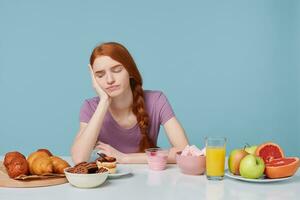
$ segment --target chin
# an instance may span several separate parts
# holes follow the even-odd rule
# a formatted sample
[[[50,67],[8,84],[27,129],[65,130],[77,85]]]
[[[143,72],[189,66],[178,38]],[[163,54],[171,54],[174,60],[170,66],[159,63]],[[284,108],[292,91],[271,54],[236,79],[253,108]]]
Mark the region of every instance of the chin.
[[[109,95],[111,98],[117,97],[121,95],[123,92],[122,90],[115,90],[117,91],[110,92]]]

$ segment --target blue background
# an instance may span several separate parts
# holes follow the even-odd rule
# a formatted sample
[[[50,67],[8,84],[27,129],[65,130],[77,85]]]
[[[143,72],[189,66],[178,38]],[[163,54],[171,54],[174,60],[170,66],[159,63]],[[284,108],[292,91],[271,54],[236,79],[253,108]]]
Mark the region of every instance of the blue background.
[[[300,33],[299,22],[300,3],[295,0],[278,0],[270,1],[264,0],[199,1],[109,1],[75,0],[63,1],[55,0],[49,1],[29,0],[25,1],[9,0],[0,0],[0,155],[15,149],[27,154],[39,148],[49,148],[54,154],[69,155],[70,148],[79,126],[79,109],[84,99],[96,96],[92,88],[87,65],[91,51],[99,42],[114,41],[123,43],[132,54],[143,76],[145,89],[162,90],[168,97],[178,118],[185,129],[191,143],[203,148],[205,135],[222,135],[228,137],[228,151],[234,148],[242,147],[245,143],[256,144],[267,141],[272,141],[280,144],[288,155],[300,155],[300,104],[299,37]],[[166,147],[169,143],[162,130],[159,140],[159,145]]]

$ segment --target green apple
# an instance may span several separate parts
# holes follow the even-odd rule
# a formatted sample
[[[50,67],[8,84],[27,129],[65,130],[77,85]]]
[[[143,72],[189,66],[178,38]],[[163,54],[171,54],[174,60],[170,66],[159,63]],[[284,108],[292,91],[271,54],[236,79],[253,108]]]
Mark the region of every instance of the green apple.
[[[244,150],[242,149],[236,149],[232,151],[231,151],[228,161],[228,165],[230,172],[236,175],[239,175],[240,174],[239,171],[240,162],[242,159],[243,158],[247,155],[249,154]]]
[[[251,146],[248,144],[247,143],[244,149],[244,150],[250,154],[256,155],[255,154],[255,150],[256,152],[257,146],[255,145]]]
[[[242,177],[251,179],[255,179],[260,178],[263,174],[265,169],[265,165],[263,159],[257,156],[250,154],[246,156],[241,160],[240,165],[239,171]]]

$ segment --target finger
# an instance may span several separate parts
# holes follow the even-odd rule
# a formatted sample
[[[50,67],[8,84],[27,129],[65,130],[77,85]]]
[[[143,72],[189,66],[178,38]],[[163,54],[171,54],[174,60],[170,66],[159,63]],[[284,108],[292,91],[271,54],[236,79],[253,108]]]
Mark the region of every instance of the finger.
[[[98,141],[97,144],[105,146],[110,146],[106,143],[104,143],[100,141]]]
[[[106,148],[110,148],[110,145],[102,142],[100,140],[99,142],[98,140],[97,145],[99,145]]]
[[[102,150],[104,150],[108,151],[110,149],[109,146],[108,146],[104,144],[100,144],[95,147]]]
[[[102,151],[107,151],[107,149],[102,146],[98,145],[94,147],[96,148],[95,149],[99,150],[98,151],[98,153],[102,153]]]
[[[99,145],[96,145],[95,149],[97,146],[97,148],[101,148],[101,149],[105,148],[105,146],[101,144],[97,144]]]

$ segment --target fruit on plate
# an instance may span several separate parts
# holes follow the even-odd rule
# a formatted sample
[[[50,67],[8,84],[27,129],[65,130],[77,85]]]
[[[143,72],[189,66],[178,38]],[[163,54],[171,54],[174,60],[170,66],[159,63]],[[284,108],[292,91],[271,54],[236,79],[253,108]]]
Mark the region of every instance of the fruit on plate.
[[[239,170],[240,165],[240,161],[247,155],[249,154],[244,150],[242,149],[234,149],[236,150],[232,150],[229,157],[228,162],[229,171],[233,174],[238,175],[240,175]]]
[[[245,147],[244,148],[244,149],[247,153],[252,154],[254,155],[256,151],[257,147],[257,145],[253,145],[251,146],[247,143]]]
[[[242,177],[251,179],[255,179],[259,178],[263,175],[265,168],[265,164],[263,159],[257,156],[250,154],[246,156],[241,160],[240,165],[239,171]]]
[[[268,178],[281,178],[291,176],[295,174],[300,165],[300,163],[299,158],[295,157],[287,157],[283,158],[280,158],[274,159],[266,164],[266,166],[265,173]]]
[[[277,144],[271,142],[267,142],[258,146],[255,152],[256,156],[262,157],[266,164],[274,159],[283,158],[284,156],[284,154],[282,148]]]

